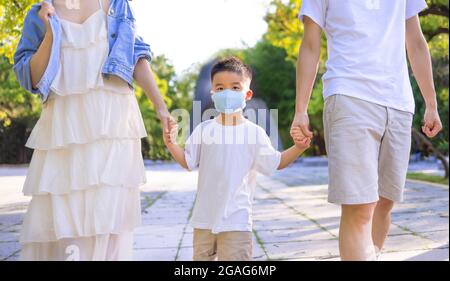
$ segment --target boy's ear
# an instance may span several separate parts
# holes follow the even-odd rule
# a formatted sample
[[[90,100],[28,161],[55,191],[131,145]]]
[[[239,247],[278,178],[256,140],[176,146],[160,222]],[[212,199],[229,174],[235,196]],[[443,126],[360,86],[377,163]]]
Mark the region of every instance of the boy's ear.
[[[253,91],[251,90],[249,90],[246,95],[246,99],[247,101],[252,99],[253,95]]]

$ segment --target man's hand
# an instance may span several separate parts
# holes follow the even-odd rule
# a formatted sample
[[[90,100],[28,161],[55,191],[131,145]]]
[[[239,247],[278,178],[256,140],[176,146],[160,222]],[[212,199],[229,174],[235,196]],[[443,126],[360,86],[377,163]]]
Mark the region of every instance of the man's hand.
[[[422,130],[425,135],[430,138],[434,138],[442,129],[442,123],[437,109],[429,109],[427,108],[424,115]]]
[[[305,137],[304,136],[300,128],[298,127],[292,127],[290,132],[293,140],[296,147],[303,151],[307,150],[310,147],[311,143],[311,138]]]
[[[310,131],[309,126],[309,118],[307,114],[296,114],[294,118],[293,122],[291,126],[291,135],[293,138],[297,138],[301,140],[302,141],[306,138],[312,139],[311,138],[313,137],[313,133]]]

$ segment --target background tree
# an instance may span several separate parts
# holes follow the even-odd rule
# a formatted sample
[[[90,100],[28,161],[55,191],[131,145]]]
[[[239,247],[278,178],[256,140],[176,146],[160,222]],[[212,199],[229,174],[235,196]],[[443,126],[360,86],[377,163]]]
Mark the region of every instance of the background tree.
[[[12,58],[16,47],[20,38],[21,32],[23,25],[24,18],[31,5],[40,2],[35,0],[0,0],[0,57],[6,57],[12,64]]]
[[[25,163],[29,161],[31,154],[31,150],[25,148],[25,144],[31,131],[39,116],[41,109],[41,102],[38,97],[30,94],[21,88],[15,77],[12,67],[8,59],[4,57],[0,57],[0,163]]]

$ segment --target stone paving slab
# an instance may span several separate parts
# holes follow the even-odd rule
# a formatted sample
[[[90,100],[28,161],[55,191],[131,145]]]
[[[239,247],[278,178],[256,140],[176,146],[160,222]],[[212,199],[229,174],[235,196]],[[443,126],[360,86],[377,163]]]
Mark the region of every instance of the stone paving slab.
[[[255,203],[256,210],[262,200],[273,199],[294,211],[300,219],[308,219],[316,225],[321,230],[320,234],[312,235],[314,239],[304,246],[297,235],[309,228],[305,226],[296,232],[289,232],[287,225],[273,225],[272,232],[280,231],[275,242],[271,236],[262,239],[262,243],[267,249],[269,259],[290,260],[338,260],[337,243],[340,209],[337,205],[327,204],[326,169],[292,167],[270,178],[260,177],[258,181],[260,187],[258,191],[259,199]],[[408,181],[405,193],[405,202],[395,207],[393,214],[393,222],[385,248],[386,257],[383,253],[381,260],[443,260],[448,260],[448,205],[449,195],[447,187]],[[321,240],[324,232],[334,237],[330,239]],[[312,177],[305,181],[308,174]],[[322,247],[317,247],[316,243],[320,243]],[[286,244],[277,243],[282,241]]]
[[[278,172],[271,177],[258,176],[258,184],[255,196],[254,219],[253,259],[257,261],[269,260],[324,261],[338,261],[338,236],[340,207],[327,203],[327,168],[322,166],[306,167],[300,163]],[[183,171],[176,164],[149,165],[147,173],[147,184],[142,187],[142,226],[135,230],[134,260],[159,261],[188,261],[192,259],[192,229],[188,224],[195,198],[197,173]],[[405,202],[396,206],[393,213],[393,222],[381,260],[393,261],[398,260],[449,260],[449,226],[449,192],[448,187],[408,181],[405,194]],[[21,190],[26,174],[26,166],[0,168],[0,260],[17,261],[20,250],[19,236],[22,219],[30,198],[23,196]]]

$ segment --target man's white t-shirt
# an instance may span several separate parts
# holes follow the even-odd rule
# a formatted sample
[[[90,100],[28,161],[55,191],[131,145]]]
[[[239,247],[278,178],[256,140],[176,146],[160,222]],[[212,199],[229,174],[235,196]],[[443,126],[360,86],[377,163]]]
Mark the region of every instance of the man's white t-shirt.
[[[327,37],[328,53],[327,70],[323,77],[324,91],[324,98],[337,94],[342,94],[358,98],[381,105],[408,112],[414,113],[415,105],[408,73],[405,39],[405,21],[414,16],[427,7],[425,0],[303,0],[299,16],[302,21],[304,16],[308,16],[323,29]]]
[[[274,149],[264,129],[247,120],[242,124],[235,126],[224,126],[218,123],[215,118],[204,122],[197,126],[186,142],[185,151],[186,161],[190,170],[199,169],[198,189],[190,225],[194,228],[210,230],[214,233],[233,231],[252,231],[252,207],[257,171],[268,176],[278,169],[281,157],[281,153]]]

